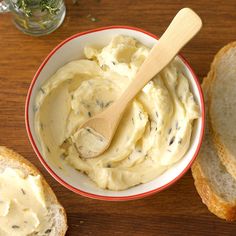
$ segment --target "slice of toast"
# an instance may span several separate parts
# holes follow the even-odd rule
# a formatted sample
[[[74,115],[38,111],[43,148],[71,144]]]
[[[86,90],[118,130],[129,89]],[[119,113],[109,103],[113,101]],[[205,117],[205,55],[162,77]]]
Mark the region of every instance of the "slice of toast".
[[[236,220],[236,181],[226,169],[218,155],[217,151],[213,143],[211,135],[211,130],[209,125],[208,106],[208,95],[210,87],[212,73],[210,72],[207,78],[204,79],[202,87],[205,96],[206,120],[205,136],[202,145],[200,152],[196,160],[191,168],[195,186],[204,204],[206,204],[209,210],[214,214],[219,217],[228,221]]]
[[[31,175],[35,176],[40,175],[41,177],[42,184],[45,197],[46,203],[47,208],[50,215],[49,226],[43,230],[44,232],[33,233],[30,235],[36,235],[59,236],[64,236],[67,230],[67,219],[65,211],[61,204],[58,201],[53,191],[44,178],[37,168],[27,160],[17,153],[3,146],[0,146],[0,172],[1,172],[8,167],[22,171],[25,175]]]
[[[217,54],[211,66],[211,83],[209,95],[209,111],[210,121],[213,132],[213,140],[218,154],[226,168],[236,180],[236,97],[235,99],[236,93],[236,41],[227,45],[220,50]]]

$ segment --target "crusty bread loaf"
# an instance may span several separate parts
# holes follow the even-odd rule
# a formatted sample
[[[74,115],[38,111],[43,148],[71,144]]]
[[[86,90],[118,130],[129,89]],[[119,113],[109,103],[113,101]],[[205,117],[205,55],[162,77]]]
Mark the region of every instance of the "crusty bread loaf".
[[[38,232],[37,236],[38,235],[57,236],[64,236],[67,230],[67,219],[65,211],[61,204],[58,201],[53,191],[48,184],[37,168],[27,160],[17,153],[3,146],[0,146],[0,172],[4,170],[4,169],[8,167],[15,168],[21,170],[24,174],[29,175],[35,175],[33,176],[39,175],[41,176],[46,202],[47,207],[49,211],[50,217],[50,222],[48,222],[48,228],[45,229],[44,232]],[[50,233],[45,234],[46,231]],[[31,235],[36,235],[35,233]]]
[[[211,67],[211,75],[207,77],[209,77],[211,81],[211,84],[209,96],[209,111],[210,121],[213,132],[213,138],[214,142],[217,152],[223,163],[231,174],[236,180],[236,97],[235,99],[236,91],[236,42],[232,43],[227,45],[220,50],[215,57]]]
[[[236,181],[226,169],[222,163],[219,157],[212,140],[211,133],[209,125],[208,106],[208,93],[210,88],[211,78],[212,75],[210,71],[207,78],[204,79],[202,87],[205,96],[206,120],[205,136],[202,145],[200,152],[197,158],[192,167],[192,174],[194,178],[194,182],[197,190],[204,204],[206,204],[209,210],[220,218],[232,221],[236,219]]]

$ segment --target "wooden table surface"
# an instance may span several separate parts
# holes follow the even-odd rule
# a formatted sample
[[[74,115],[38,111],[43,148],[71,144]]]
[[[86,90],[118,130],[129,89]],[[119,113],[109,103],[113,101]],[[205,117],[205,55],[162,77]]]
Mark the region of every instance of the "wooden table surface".
[[[211,214],[203,204],[195,189],[190,171],[178,182],[165,191],[144,199],[126,202],[108,202],[89,199],[75,194],[62,186],[53,179],[39,162],[30,144],[26,133],[24,121],[24,108],[27,91],[34,74],[44,58],[59,42],[76,33],[98,27],[112,25],[127,25],[139,27],[158,35],[162,34],[165,28],[179,9],[186,6],[193,8],[202,17],[204,26],[201,32],[184,48],[183,53],[190,62],[200,80],[206,75],[214,55],[221,47],[231,41],[236,40],[236,0],[188,0],[184,1],[176,0],[82,0],[76,5],[72,5],[72,0],[67,0],[67,16],[62,26],[56,31],[50,35],[37,38],[25,35],[18,31],[12,23],[10,14],[0,15],[0,144],[15,149],[38,167],[51,185],[67,212],[69,229],[67,235],[182,235],[220,235],[224,236],[236,235],[236,223],[227,223]],[[88,13],[97,18],[98,22],[93,22],[87,18]]]

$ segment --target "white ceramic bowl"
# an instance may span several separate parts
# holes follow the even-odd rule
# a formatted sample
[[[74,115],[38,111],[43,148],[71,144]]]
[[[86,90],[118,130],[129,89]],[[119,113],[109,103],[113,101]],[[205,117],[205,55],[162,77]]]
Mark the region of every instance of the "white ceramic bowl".
[[[61,43],[48,55],[39,68],[34,77],[29,89],[25,109],[25,117],[27,132],[33,148],[42,164],[55,179],[67,188],[79,194],[92,198],[104,200],[113,200],[118,201],[136,199],[144,197],[160,191],[168,187],[179,179],[190,167],[197,155],[202,141],[204,126],[204,105],[202,92],[197,78],[193,71],[185,59],[181,56],[179,56],[183,72],[189,80],[192,92],[201,110],[201,118],[194,122],[194,124],[190,148],[183,158],[160,176],[148,183],[139,185],[123,191],[116,191],[104,190],[97,187],[88,177],[65,164],[64,164],[63,168],[67,171],[63,171],[56,166],[53,162],[42,155],[41,149],[36,137],[34,126],[34,113],[33,109],[36,94],[43,83],[55,73],[60,67],[73,60],[83,58],[83,50],[86,45],[94,44],[99,46],[103,46],[107,45],[113,36],[121,34],[131,36],[135,38],[145,45],[151,47],[155,44],[157,40],[156,36],[137,28],[122,26],[113,26],[111,27],[101,28],[85,32],[79,33],[67,39]]]

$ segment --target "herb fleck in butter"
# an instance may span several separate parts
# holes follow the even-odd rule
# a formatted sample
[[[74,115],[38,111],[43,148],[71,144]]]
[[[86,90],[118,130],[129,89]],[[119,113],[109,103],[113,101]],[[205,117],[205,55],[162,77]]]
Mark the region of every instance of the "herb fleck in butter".
[[[17,225],[12,225],[12,228],[15,229],[19,229],[21,227]]]

